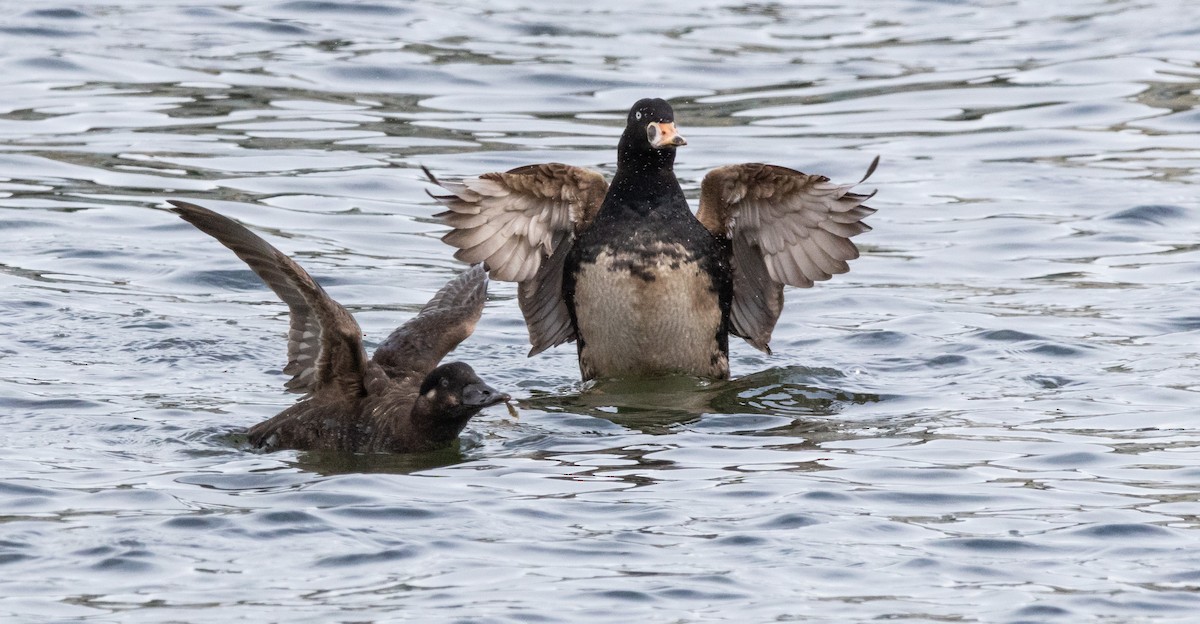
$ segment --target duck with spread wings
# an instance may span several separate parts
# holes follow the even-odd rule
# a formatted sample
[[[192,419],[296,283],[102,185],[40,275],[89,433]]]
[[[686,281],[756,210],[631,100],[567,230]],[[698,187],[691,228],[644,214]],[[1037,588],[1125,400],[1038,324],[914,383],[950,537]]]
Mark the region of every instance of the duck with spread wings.
[[[682,373],[711,378],[728,378],[728,334],[738,336],[765,352],[783,305],[783,285],[807,287],[850,269],[847,262],[860,255],[851,238],[871,229],[862,220],[876,211],[863,204],[872,196],[851,192],[855,184],[837,184],[822,176],[759,163],[723,166],[708,173],[702,181],[698,214],[692,214],[673,169],[677,148],[687,144],[677,131],[672,107],[662,99],[642,99],[633,105],[618,145],[617,169],[610,185],[598,172],[557,163],[537,164],[460,180],[429,179],[449,193],[433,195],[448,209],[437,216],[453,229],[442,239],[457,249],[456,257],[470,263],[484,263],[494,279],[518,282],[518,300],[529,330],[532,355],[565,342],[576,341],[582,378]],[[875,170],[874,160],[863,180]]]
[[[442,287],[416,316],[391,333],[368,360],[359,326],[347,309],[332,299],[297,263],[240,224],[213,211],[182,201],[170,201],[174,212],[233,251],[288,305],[290,316],[286,373],[294,376],[286,384],[288,391],[305,394],[304,398],[277,415],[248,429],[250,444],[269,450],[288,449],[364,452],[411,452],[431,450],[451,444],[479,410],[511,399],[482,382],[470,366],[459,361],[438,366],[441,359],[472,333],[485,304],[487,277],[481,265],[473,267]]]

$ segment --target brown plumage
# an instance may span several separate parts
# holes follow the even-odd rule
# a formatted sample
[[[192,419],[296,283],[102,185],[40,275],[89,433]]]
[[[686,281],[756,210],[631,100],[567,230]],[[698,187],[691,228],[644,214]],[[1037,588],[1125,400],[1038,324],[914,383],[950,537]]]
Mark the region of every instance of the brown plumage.
[[[477,265],[446,284],[416,316],[394,331],[368,360],[360,329],[353,316],[322,289],[301,266],[237,222],[202,207],[182,201],[170,201],[174,212],[233,251],[288,305],[290,316],[286,373],[293,376],[285,385],[289,391],[303,393],[305,397],[276,416],[248,429],[251,444],[269,449],[334,450],[364,452],[407,452],[429,450],[450,444],[480,409],[510,399],[483,383],[468,365],[458,362],[438,366],[439,361],[471,333],[481,315],[486,297],[486,273]]]
[[[826,177],[758,163],[723,166],[708,173],[702,182],[699,213],[692,215],[673,172],[675,150],[686,143],[676,132],[673,111],[664,100],[645,99],[632,106],[618,150],[618,168],[610,188],[599,173],[558,163],[540,164],[454,181],[429,180],[449,192],[433,196],[449,210],[438,215],[452,229],[442,240],[457,248],[456,257],[469,263],[484,262],[494,279],[519,282],[519,302],[529,329],[532,355],[564,342],[578,341],[583,378],[634,373],[681,372],[714,377],[728,377],[727,334],[732,333],[765,352],[783,305],[783,285],[806,287],[847,270],[859,251],[849,238],[871,229],[861,221],[875,211],[862,204],[872,196],[850,192],[855,185],[832,184]],[[698,356],[696,350],[680,348],[679,340],[700,340],[711,357]],[[863,180],[875,170],[876,157]],[[656,333],[671,333],[657,342]]]

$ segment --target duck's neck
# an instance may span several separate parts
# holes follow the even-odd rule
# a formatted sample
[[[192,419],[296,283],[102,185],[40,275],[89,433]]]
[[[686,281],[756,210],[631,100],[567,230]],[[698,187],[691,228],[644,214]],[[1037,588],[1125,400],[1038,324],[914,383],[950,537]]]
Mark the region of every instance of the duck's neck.
[[[447,444],[456,438],[465,427],[473,413],[460,418],[445,412],[444,408],[420,395],[411,408],[411,416],[410,421],[415,432],[422,438],[432,441],[438,445]]]
[[[618,199],[623,206],[638,209],[653,210],[672,205],[682,201],[686,205],[681,188],[673,171],[675,149],[651,149],[631,147],[623,136],[618,148],[618,167],[611,184],[610,197]]]

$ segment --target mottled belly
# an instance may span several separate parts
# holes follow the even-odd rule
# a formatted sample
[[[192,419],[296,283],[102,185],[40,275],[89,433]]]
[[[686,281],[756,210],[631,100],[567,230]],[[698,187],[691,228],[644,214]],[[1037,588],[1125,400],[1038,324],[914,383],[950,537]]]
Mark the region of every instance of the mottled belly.
[[[716,338],[722,321],[719,300],[710,278],[695,261],[681,260],[679,252],[658,256],[601,251],[593,264],[581,264],[576,280],[574,300],[579,333],[583,346],[580,352],[580,366],[584,378],[607,377],[676,372],[719,378],[728,377],[728,357]]]

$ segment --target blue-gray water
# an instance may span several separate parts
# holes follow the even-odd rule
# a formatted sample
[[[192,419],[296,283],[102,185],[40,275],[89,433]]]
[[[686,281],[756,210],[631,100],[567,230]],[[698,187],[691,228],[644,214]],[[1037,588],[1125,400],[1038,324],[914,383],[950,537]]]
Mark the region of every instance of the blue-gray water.
[[[843,3],[433,1],[377,4],[324,1],[158,2],[5,3],[0,8],[0,614],[4,622],[773,622],[1194,622],[1200,608],[1199,209],[1200,7],[1184,2],[895,1]],[[166,197],[190,198],[243,220],[300,261],[358,316],[372,346],[461,268],[442,244],[418,165],[449,177],[553,160],[613,171],[615,141],[629,104],[642,96],[670,97],[687,140],[676,169],[692,199],[704,172],[720,164],[761,160],[853,182],[878,154],[876,213],[851,272],[810,290],[790,290],[769,358],[737,341],[731,383],[608,384],[583,393],[570,346],[530,359],[512,284],[495,284],[480,329],[456,354],[522,402],[519,420],[494,407],[470,425],[459,450],[417,457],[362,460],[243,450],[235,434],[294,400],[282,392],[286,309],[225,249],[164,210]]]

